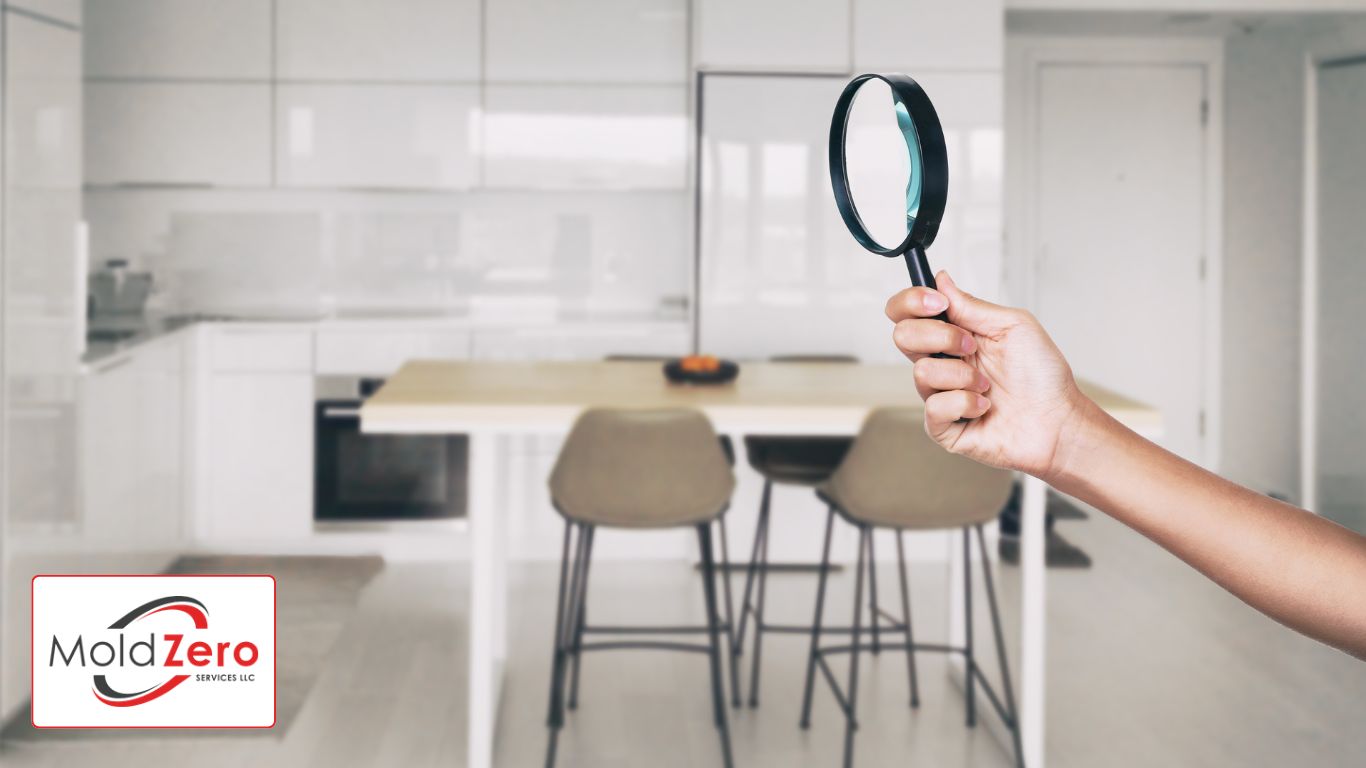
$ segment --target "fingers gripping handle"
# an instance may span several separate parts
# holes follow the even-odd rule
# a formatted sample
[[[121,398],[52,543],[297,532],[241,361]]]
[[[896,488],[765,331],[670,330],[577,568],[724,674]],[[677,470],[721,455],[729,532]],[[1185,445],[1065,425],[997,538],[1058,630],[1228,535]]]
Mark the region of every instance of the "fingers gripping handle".
[[[924,249],[919,246],[915,246],[906,252],[904,256],[912,283],[916,286],[937,290],[937,285],[933,274],[929,267],[928,260]],[[947,311],[938,314],[934,319],[949,323]],[[943,353],[937,353],[931,356],[938,358],[956,359],[957,357]]]

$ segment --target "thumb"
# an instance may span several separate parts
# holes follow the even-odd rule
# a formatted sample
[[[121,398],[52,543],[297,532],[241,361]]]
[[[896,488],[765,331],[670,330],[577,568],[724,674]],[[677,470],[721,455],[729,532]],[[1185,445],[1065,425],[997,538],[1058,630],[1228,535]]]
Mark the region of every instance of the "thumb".
[[[936,277],[938,291],[949,299],[948,318],[951,323],[977,335],[993,335],[1005,331],[1014,324],[1015,319],[1011,309],[975,297],[958,287],[947,271],[940,271]]]

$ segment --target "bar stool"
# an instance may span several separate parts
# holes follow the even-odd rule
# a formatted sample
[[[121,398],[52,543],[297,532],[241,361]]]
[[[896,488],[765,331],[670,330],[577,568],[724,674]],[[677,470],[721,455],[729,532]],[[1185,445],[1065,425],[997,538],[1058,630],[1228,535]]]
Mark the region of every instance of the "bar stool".
[[[721,738],[723,765],[733,766],[721,669],[721,633],[731,639],[731,624],[720,622],[710,526],[720,520],[728,506],[735,480],[710,423],[700,412],[678,409],[648,410],[590,409],[579,417],[562,447],[549,481],[552,503],[565,520],[555,625],[548,721],[547,768],[555,764],[558,733],[565,720],[565,679],[570,661],[588,651],[634,649],[672,650],[706,653],[709,658],[714,722]],[[592,539],[597,526],[626,529],[655,530],[690,526],[696,528],[700,550],[707,626],[593,626],[583,622]],[[679,635],[706,633],[707,645],[639,637],[643,635]],[[626,638],[599,642],[584,642],[584,636],[598,634]]]
[[[966,666],[966,717],[968,728],[976,725],[975,689],[978,684],[1011,732],[1016,766],[1023,766],[1018,717],[1000,622],[999,612],[981,525],[994,519],[1010,493],[1011,473],[984,466],[942,450],[924,432],[921,416],[917,410],[885,407],[871,412],[843,463],[816,494],[829,505],[804,690],[800,727],[809,728],[815,672],[819,666],[846,718],[844,766],[852,765],[853,735],[857,725],[858,664],[863,635],[870,632],[861,626],[864,569],[873,570],[872,533],[877,527],[896,531],[899,554],[903,552],[902,539],[905,530],[962,529],[966,637],[964,647],[916,643],[912,633],[908,582],[903,565],[901,580],[902,620],[889,629],[904,632],[913,707],[916,701],[915,652],[962,653]],[[848,644],[822,646],[823,616],[834,517],[837,513],[859,530],[852,627]],[[970,533],[976,532],[986,593],[989,603],[1004,697],[1004,702],[984,677],[974,654]],[[849,653],[849,674],[842,690],[826,657]],[[868,609],[875,615],[880,611],[874,598]]]
[[[771,493],[774,484],[814,487],[827,480],[843,459],[852,442],[852,438],[841,436],[781,436],[751,435],[744,438],[749,465],[765,479],[760,507],[740,605],[739,621],[734,649],[737,655],[743,652],[744,638],[749,617],[754,617],[754,635],[749,696],[749,705],[757,708],[763,635],[769,632],[806,634],[810,629],[804,625],[766,623],[764,615],[767,575],[771,568],[768,560]],[[824,363],[858,364],[858,357],[843,355],[789,355],[771,357],[769,362],[797,364]]]

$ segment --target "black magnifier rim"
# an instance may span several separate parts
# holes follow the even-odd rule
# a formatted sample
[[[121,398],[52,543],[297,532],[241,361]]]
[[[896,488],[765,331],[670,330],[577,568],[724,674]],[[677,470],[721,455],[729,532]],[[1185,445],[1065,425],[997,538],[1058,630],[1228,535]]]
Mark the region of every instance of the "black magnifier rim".
[[[915,247],[928,248],[936,237],[943,215],[947,197],[948,175],[947,155],[942,127],[932,103],[922,87],[910,76],[897,73],[880,74],[870,73],[857,76],[846,85],[835,107],[829,137],[829,169],[836,203],[844,222],[857,241],[866,249],[886,257],[898,257]],[[875,79],[886,83],[906,107],[915,127],[922,155],[922,184],[918,215],[913,226],[898,246],[887,248],[876,241],[868,232],[853,201],[846,170],[845,142],[849,113],[857,93],[864,84]]]

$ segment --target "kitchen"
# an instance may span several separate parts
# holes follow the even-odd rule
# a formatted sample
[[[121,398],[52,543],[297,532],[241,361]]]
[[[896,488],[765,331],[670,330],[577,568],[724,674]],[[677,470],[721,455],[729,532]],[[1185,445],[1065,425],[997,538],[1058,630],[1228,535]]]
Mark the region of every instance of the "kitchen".
[[[545,699],[566,527],[547,486],[578,411],[647,396],[702,410],[729,445],[734,487],[719,535],[719,602],[752,617],[755,573],[777,620],[809,625],[827,508],[809,486],[764,475],[755,436],[851,438],[872,406],[918,406],[909,364],[889,339],[886,299],[907,284],[902,266],[863,252],[833,205],[825,160],[831,108],[856,72],[907,71],[933,96],[948,146],[949,200],[930,263],[982,298],[1031,308],[1056,337],[1088,391],[1130,427],[1223,476],[1362,530],[1366,472],[1353,463],[1366,427],[1320,409],[1321,393],[1352,390],[1366,362],[1339,352],[1360,317],[1334,291],[1360,284],[1350,265],[1362,233],[1350,212],[1366,190],[1348,170],[1365,155],[1354,131],[1365,95],[1353,57],[1366,50],[1366,4],[1206,1],[1193,10],[1116,2],[824,0],[797,8],[762,0],[402,0],[11,0],[4,6],[3,507],[0,662],[0,753],[6,764],[84,764],[116,743],[121,761],[200,759],[221,748],[211,732],[174,738],[30,728],[30,580],[37,574],[273,573],[278,586],[277,727],[232,741],[223,762],[518,765],[546,757]],[[975,614],[982,671],[995,686],[1015,678],[1019,756],[1009,722],[979,696],[981,727],[964,729],[962,663],[916,653],[923,705],[905,710],[905,663],[872,656],[857,758],[862,763],[1125,765],[1202,760],[1210,749],[1258,765],[1292,754],[1340,764],[1366,746],[1343,725],[1360,715],[1366,675],[1349,660],[1257,617],[1094,509],[1024,478],[1012,521],[991,522],[968,571],[995,571],[1010,675],[1000,679],[981,582]],[[559,764],[718,763],[701,660],[609,652],[583,664],[583,709],[569,712],[558,748]],[[592,545],[594,609],[624,623],[697,624],[706,612],[694,532],[604,530]],[[736,764],[828,764],[838,759],[844,717],[822,688],[809,734],[796,728],[805,646],[777,635],[764,639],[763,706],[729,709]],[[964,640],[963,559],[955,532],[937,529],[904,536],[919,634]],[[1144,320],[1134,297],[1164,281],[1089,257],[1158,185],[1192,193],[1152,201],[1169,241],[1153,271],[1173,274],[1170,317]],[[739,379],[721,388],[665,389],[660,363],[698,352],[740,362]],[[846,609],[864,551],[852,528],[838,525],[828,540],[834,612]],[[1202,673],[1192,659],[1230,654],[1219,633],[1248,633],[1233,659],[1276,670],[1259,678],[1226,661]],[[748,700],[760,666],[745,647],[725,684]],[[1196,394],[1144,363],[1159,353],[1202,376]],[[617,373],[637,389],[572,385],[574,366]],[[897,548],[881,538],[873,561],[895,603]],[[1153,339],[1194,325],[1200,343],[1168,353]],[[1117,89],[1154,91],[1138,127]],[[455,387],[466,370],[511,377],[490,390]],[[1214,707],[1266,685],[1280,704]],[[1177,150],[1192,152],[1179,173],[1143,175]],[[1166,751],[1112,722],[1167,730]],[[1267,344],[1298,363],[1264,371]],[[1161,636],[1131,647],[1134,621]],[[1154,702],[1184,695],[1195,703],[1166,712]],[[1306,737],[1283,722],[1303,706]],[[793,374],[791,357],[829,358]],[[1086,680],[1112,675],[1109,696]],[[420,426],[402,408],[429,408]],[[1093,339],[1121,339],[1108,356]]]

